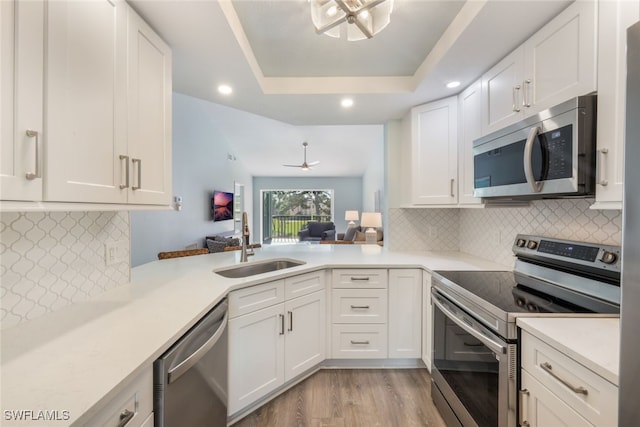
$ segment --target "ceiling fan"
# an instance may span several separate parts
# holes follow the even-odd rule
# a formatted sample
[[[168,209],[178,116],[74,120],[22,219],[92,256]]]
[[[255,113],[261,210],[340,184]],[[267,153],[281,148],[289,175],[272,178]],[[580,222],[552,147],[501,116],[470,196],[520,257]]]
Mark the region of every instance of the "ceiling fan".
[[[302,144],[304,148],[304,159],[302,164],[295,165],[285,164],[282,166],[289,167],[296,167],[300,168],[304,171],[312,169],[312,166],[319,165],[320,161],[309,162],[308,164],[307,159],[307,157],[306,152],[308,144],[307,142],[303,142]]]

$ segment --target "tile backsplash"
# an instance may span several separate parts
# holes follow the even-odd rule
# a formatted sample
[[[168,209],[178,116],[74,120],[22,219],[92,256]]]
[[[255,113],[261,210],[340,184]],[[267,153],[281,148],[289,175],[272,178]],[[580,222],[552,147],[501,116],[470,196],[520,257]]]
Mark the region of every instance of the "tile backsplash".
[[[129,216],[127,212],[48,212],[44,213],[0,213],[0,328],[5,329],[91,297],[128,282],[130,274],[130,239]],[[125,261],[106,266],[105,258],[105,243],[110,241],[125,242],[126,254],[122,254]]]
[[[495,207],[480,209],[392,209],[389,214],[389,247],[393,250],[457,250],[499,263],[509,268],[513,267],[514,260],[511,249],[517,233],[534,234],[565,239],[620,245],[622,236],[622,215],[620,210],[590,210],[589,207],[594,201],[589,199],[534,200],[528,207]]]

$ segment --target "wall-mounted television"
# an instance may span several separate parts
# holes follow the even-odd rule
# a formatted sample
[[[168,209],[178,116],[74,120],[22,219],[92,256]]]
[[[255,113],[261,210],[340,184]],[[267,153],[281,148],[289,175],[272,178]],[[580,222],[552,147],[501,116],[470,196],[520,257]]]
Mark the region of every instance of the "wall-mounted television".
[[[234,194],[230,192],[214,191],[213,196],[211,200],[211,205],[213,221],[220,221],[231,220],[233,219],[234,205]]]

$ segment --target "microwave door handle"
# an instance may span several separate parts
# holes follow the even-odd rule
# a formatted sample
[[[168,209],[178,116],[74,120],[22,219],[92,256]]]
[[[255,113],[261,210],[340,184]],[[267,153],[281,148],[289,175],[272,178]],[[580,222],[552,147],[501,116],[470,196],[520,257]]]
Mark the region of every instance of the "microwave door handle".
[[[541,130],[540,126],[535,126],[530,129],[529,134],[526,141],[524,149],[524,167],[525,177],[527,182],[531,188],[533,192],[538,193],[542,190],[543,185],[543,181],[536,181],[533,173],[532,156],[533,148],[533,144],[536,138],[540,134]]]

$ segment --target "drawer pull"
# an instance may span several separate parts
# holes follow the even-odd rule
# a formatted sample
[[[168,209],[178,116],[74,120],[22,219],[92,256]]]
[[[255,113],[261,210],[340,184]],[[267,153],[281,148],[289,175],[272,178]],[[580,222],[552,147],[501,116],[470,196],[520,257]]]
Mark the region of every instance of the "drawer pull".
[[[351,277],[350,280],[353,281],[368,281],[371,279],[368,277]]]
[[[119,419],[118,427],[123,427],[127,425],[135,415],[135,412],[126,409],[120,414]]]
[[[370,341],[368,340],[363,341],[359,341],[351,340],[351,344],[356,345],[369,345],[370,343]]]
[[[350,305],[351,309],[370,309],[370,306],[368,305]]]
[[[527,420],[528,416],[525,416],[525,410],[524,412],[525,407],[528,408],[528,405],[525,405],[524,400],[526,396],[527,400],[529,395],[530,394],[528,390],[524,389],[525,390],[519,390],[519,416],[520,420],[519,421],[519,425],[522,427],[527,427],[529,426],[529,422]]]
[[[581,386],[577,387],[571,384],[566,380],[562,378],[552,371],[552,365],[547,362],[539,364],[541,368],[548,373],[557,380],[563,384],[575,393],[578,394],[582,394],[586,396],[588,395],[588,390]]]

